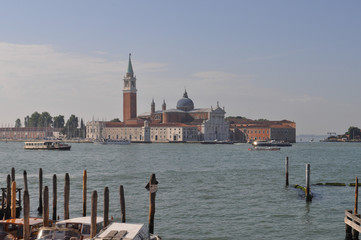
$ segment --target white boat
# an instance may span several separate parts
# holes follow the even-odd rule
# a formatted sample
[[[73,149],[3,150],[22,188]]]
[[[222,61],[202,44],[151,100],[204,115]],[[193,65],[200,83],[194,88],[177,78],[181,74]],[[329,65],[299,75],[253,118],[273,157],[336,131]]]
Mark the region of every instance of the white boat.
[[[162,239],[158,236],[151,234],[149,234],[148,229],[146,224],[136,224],[124,223],[112,222],[94,237],[93,240],[117,240],[121,239],[132,240],[159,240]]]
[[[89,238],[90,238],[91,220],[91,216],[86,216],[88,217],[81,217],[69,219],[57,222],[56,223],[56,227],[61,228],[71,228],[80,231],[81,235],[82,235],[82,239]],[[103,218],[101,217],[97,217],[96,222],[96,232],[98,233],[103,227]]]
[[[49,227],[43,227],[41,228],[40,228],[36,239],[39,240],[80,240],[83,238],[82,237],[79,231],[71,228],[67,228]]]
[[[127,145],[131,143],[131,141],[130,140],[122,139],[115,139],[117,140],[111,139],[105,139],[103,143],[104,144],[114,144],[123,145]]]
[[[272,147],[276,146],[280,147],[283,147],[292,146],[292,144],[288,142],[282,141],[270,140],[266,141],[262,140],[257,140],[259,141],[253,141],[252,145],[254,146],[265,147],[263,146]]]
[[[34,142],[25,142],[24,145],[24,149],[31,150],[70,150],[71,148],[71,146],[62,142],[54,141],[38,141]]]

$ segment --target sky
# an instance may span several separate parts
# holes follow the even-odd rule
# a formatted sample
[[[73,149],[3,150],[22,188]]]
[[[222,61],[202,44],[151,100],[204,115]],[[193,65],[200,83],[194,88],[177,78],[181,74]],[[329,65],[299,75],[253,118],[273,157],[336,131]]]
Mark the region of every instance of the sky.
[[[351,125],[361,128],[360,94],[361,84],[361,1],[349,1],[241,0],[214,1],[208,0],[97,1],[91,0],[65,1],[10,1],[2,1],[0,12],[0,126],[14,126],[16,118],[23,119],[34,112],[48,112],[53,116],[64,115],[66,121],[72,113],[85,121],[122,119],[122,96],[123,78],[127,70],[128,54],[132,54],[133,69],[137,78],[137,88],[138,114],[150,111],[150,104],[154,98],[156,109],[160,109],[164,99],[168,109],[174,108],[186,89],[196,108],[207,108],[219,105],[225,108],[226,116],[240,116],[252,119],[287,120],[295,121],[297,135],[310,134],[345,133]]]

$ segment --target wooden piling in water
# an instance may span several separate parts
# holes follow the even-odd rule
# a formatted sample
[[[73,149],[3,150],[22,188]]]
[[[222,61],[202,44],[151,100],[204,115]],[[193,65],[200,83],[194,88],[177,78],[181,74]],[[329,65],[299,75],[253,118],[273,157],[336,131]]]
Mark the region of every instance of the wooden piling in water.
[[[87,193],[86,195],[87,191],[87,172],[85,169],[83,172],[83,202],[82,207],[83,205],[83,210],[82,212],[84,218],[86,215],[86,199]]]
[[[124,190],[123,185],[120,185],[119,192],[120,196],[120,200],[121,216],[121,222],[124,223],[126,222],[126,216],[125,203]]]
[[[23,175],[24,187],[24,191],[28,191],[27,175],[27,173],[24,169]]]
[[[57,177],[55,173],[53,176],[53,205],[52,220],[55,221],[57,220]]]
[[[7,177],[7,185],[6,200],[6,204],[5,219],[7,219],[11,217],[11,178],[9,174]]]
[[[91,225],[90,234],[90,238],[93,238],[96,234],[96,228],[97,210],[97,192],[95,191],[93,191],[91,197]]]
[[[16,183],[17,182],[13,181],[11,187],[11,218],[16,218]]]
[[[146,187],[148,190],[150,194],[149,197],[149,216],[148,220],[149,224],[148,225],[150,234],[154,234],[154,224],[155,206],[155,199],[157,190],[157,186],[158,182],[154,173],[151,176],[150,180]]]
[[[42,214],[43,204],[42,205],[42,200],[43,184],[43,175],[42,168],[39,168],[39,203],[38,210],[39,214]]]
[[[106,227],[109,223],[109,191],[108,187],[105,187],[104,190],[104,204],[103,208],[104,206],[103,215],[104,213],[103,219],[104,223],[103,227]]]
[[[354,210],[354,214],[357,214],[358,210],[358,177],[356,177],[355,182],[355,203]]]
[[[65,177],[64,194],[64,220],[70,219],[69,218],[69,207],[70,191],[70,178],[68,173],[66,173]]]
[[[29,194],[27,190],[25,192],[24,190],[23,203],[23,212],[24,218],[23,235],[23,239],[25,240],[29,240],[30,238],[30,228],[29,223],[30,207],[30,203]]]
[[[289,186],[289,159],[287,156],[285,159],[285,172],[286,182],[286,186]]]
[[[46,186],[44,187],[44,191],[43,195],[44,199],[43,204],[44,202],[43,211],[43,226],[49,226],[49,193],[48,186]]]
[[[15,180],[15,170],[14,166],[11,170],[11,182],[14,182]]]
[[[306,200],[307,202],[312,201],[312,196],[310,194],[310,164],[306,164]]]

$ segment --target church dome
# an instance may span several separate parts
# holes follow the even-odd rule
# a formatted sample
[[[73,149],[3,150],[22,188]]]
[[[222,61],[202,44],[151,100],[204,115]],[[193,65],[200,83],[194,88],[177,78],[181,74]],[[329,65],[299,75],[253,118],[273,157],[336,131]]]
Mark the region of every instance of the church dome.
[[[189,98],[188,97],[186,90],[183,96],[184,97],[179,100],[178,100],[176,108],[180,110],[187,111],[193,110],[194,109],[194,105],[193,101]]]

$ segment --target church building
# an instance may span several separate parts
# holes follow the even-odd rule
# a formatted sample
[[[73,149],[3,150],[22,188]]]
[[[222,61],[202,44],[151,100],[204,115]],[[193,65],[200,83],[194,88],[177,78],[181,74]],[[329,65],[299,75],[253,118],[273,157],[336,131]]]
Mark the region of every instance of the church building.
[[[186,142],[209,141],[219,140],[222,141],[229,139],[229,124],[225,119],[225,109],[220,107],[218,101],[215,108],[195,108],[193,101],[189,98],[186,89],[184,92],[183,97],[179,99],[175,108],[167,109],[165,101],[162,102],[161,110],[156,110],[154,98],[150,105],[150,112],[144,113],[137,115],[137,94],[136,81],[131,60],[131,55],[129,55],[128,69],[123,79],[124,83],[123,88],[123,122],[106,122],[92,121],[87,123],[87,138],[94,140],[111,139],[126,139],[135,142]]]

